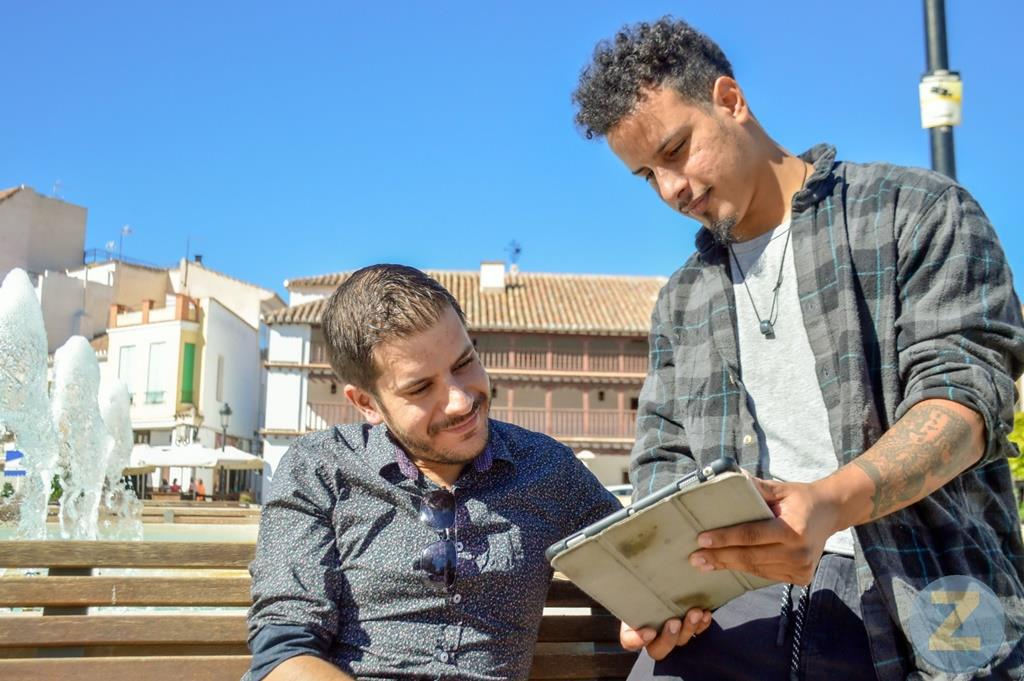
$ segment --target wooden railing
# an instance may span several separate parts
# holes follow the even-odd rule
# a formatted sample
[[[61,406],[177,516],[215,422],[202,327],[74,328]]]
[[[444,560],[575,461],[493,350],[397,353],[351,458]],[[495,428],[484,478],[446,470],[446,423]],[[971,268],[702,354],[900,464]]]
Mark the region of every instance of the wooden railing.
[[[575,409],[511,408],[491,406],[490,417],[558,438],[634,438],[636,413],[632,410],[591,410]],[[309,403],[306,424],[307,430],[322,430],[339,423],[356,423],[364,421],[361,416],[351,405],[343,403]]]
[[[516,370],[529,372],[542,371],[560,372],[646,374],[648,366],[648,356],[641,354],[615,353],[574,353],[542,350],[500,349],[502,350],[482,350],[478,353],[486,369]],[[326,346],[319,342],[311,342],[309,363],[315,365],[325,365],[329,364]]]
[[[559,438],[633,438],[635,434],[636,411],[566,409],[522,408],[491,407],[491,417]]]
[[[305,428],[310,431],[324,430],[336,424],[351,423],[360,423],[364,421],[362,415],[348,403],[308,403]]]
[[[566,372],[621,373],[643,374],[647,372],[648,360],[647,355],[640,355],[616,353],[569,353],[553,351],[509,349],[507,350],[483,350],[479,353],[484,366],[489,369]]]

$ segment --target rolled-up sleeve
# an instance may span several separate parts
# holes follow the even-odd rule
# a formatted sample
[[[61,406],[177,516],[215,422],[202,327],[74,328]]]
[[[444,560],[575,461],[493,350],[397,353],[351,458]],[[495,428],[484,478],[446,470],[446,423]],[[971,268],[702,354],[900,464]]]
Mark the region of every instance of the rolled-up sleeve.
[[[907,221],[899,235],[898,285],[900,294],[897,330],[900,374],[905,394],[895,413],[897,420],[922,399],[937,398],[952,400],[973,409],[983,417],[987,433],[986,451],[978,465],[1017,453],[1005,438],[1012,428],[1017,379],[1024,365],[1024,342],[1020,303],[1013,289],[1012,276],[995,231],[975,200],[963,188],[953,185],[942,192],[917,220]]]
[[[254,658],[247,680],[257,681],[286,659],[299,655],[311,655],[326,659],[338,627],[338,595],[343,592],[332,514],[337,494],[330,472],[324,472],[300,441],[286,452],[275,474],[269,499],[262,509],[256,555],[250,567],[253,603],[248,616],[249,646]]]

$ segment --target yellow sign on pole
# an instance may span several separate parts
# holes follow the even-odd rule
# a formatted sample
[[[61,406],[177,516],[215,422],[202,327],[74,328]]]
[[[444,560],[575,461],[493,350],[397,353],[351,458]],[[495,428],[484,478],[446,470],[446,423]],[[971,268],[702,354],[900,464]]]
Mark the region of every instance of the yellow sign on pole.
[[[962,83],[958,74],[953,72],[942,72],[923,76],[919,85],[919,92],[922,127],[929,128],[960,125],[962,117]]]

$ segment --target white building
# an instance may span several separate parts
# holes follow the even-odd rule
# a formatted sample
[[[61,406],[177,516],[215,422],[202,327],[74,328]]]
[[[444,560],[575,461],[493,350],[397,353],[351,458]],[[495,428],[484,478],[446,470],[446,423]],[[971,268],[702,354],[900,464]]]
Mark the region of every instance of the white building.
[[[275,293],[204,267],[200,262],[180,262],[177,267],[165,270],[114,261],[92,265],[69,273],[80,280],[109,283],[115,301],[109,306],[106,337],[93,344],[107,355],[101,371],[123,380],[132,395],[131,418],[136,442],[158,446],[196,442],[209,447],[219,447],[223,443],[258,454],[258,429],[262,419],[261,317],[285,306]],[[254,484],[243,471],[224,481],[228,490],[246,489]],[[157,472],[154,483],[175,478],[187,488],[186,473],[172,468]],[[225,440],[220,414],[227,404],[231,410]],[[201,473],[209,491],[216,489],[210,470]]]
[[[465,312],[470,334],[492,381],[492,417],[549,434],[573,448],[605,484],[623,483],[634,437],[637,400],[647,367],[647,338],[651,310],[665,278],[505,272],[504,263],[484,263],[478,272],[427,271],[455,296]],[[286,281],[291,306],[265,317],[269,332],[266,416],[262,428],[266,484],[287,447],[301,434],[361,419],[347,402],[327,360],[326,348],[320,322],[328,297],[348,272]]]

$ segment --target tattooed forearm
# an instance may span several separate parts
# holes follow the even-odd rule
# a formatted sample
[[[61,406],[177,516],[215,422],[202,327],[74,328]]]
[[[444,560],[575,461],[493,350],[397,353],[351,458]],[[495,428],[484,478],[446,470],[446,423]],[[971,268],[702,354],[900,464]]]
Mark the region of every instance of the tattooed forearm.
[[[973,425],[953,409],[933,400],[915,406],[869,450],[852,462],[868,476],[874,485],[872,501],[871,521],[913,503],[943,485],[975,461],[980,453],[976,446],[979,425]]]

